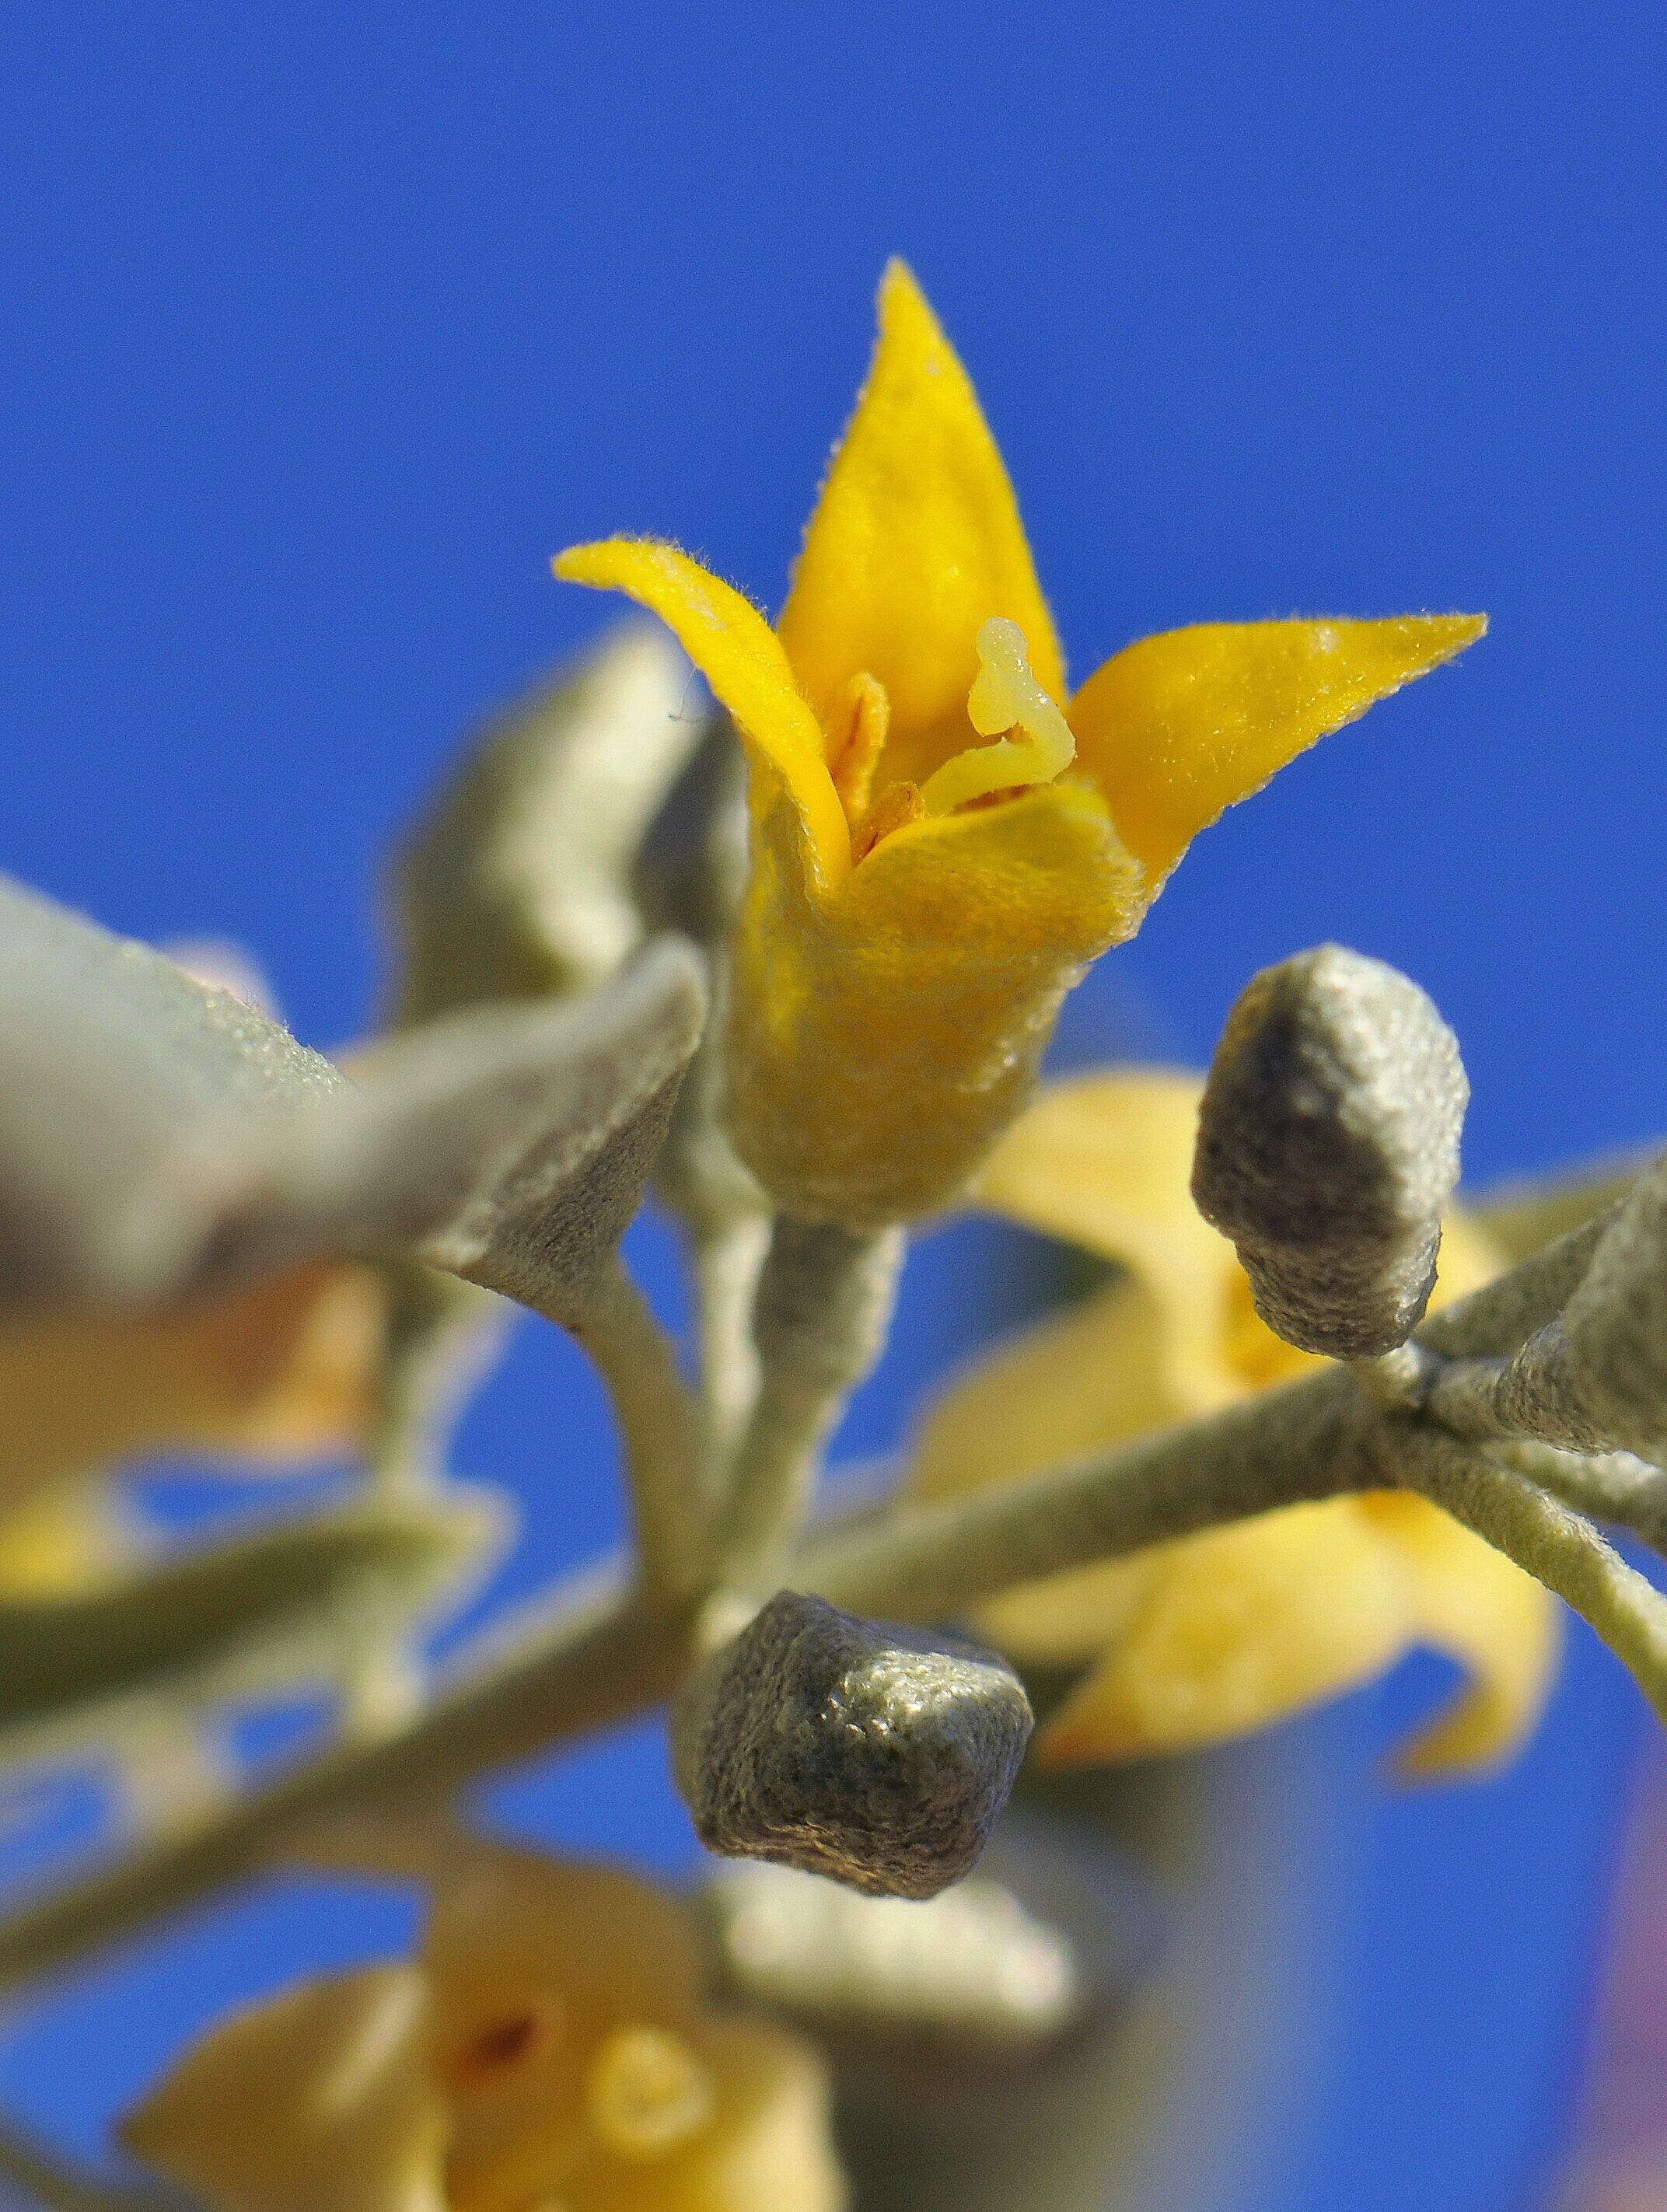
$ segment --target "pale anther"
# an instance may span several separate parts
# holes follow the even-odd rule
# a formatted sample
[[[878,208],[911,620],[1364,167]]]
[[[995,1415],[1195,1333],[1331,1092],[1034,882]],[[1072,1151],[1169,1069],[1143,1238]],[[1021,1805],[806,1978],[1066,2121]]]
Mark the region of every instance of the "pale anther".
[[[606,2148],[623,2158],[644,2161],[660,2158],[710,2122],[715,2105],[715,2088],[709,2071],[683,2038],[662,2028],[644,2025],[622,2028],[608,2038],[596,2055],[587,2085],[587,2111],[593,2132]]]
[[[1062,710],[1031,672],[1024,631],[1015,621],[994,617],[982,624],[976,641],[981,665],[967,697],[969,719],[978,734],[997,738],[994,744],[965,750],[942,765],[921,787],[928,815],[940,816],[989,793],[1052,781],[1074,761],[1074,740]]]

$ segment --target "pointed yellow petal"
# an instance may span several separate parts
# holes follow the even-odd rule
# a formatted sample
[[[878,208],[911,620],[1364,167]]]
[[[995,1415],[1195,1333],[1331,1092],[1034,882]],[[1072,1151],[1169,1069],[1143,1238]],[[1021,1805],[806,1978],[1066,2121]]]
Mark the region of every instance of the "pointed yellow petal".
[[[1397,1769],[1408,1779],[1433,1779],[1497,1765],[1512,1754],[1537,1722],[1553,1680],[1561,1647],[1562,1613],[1555,1597],[1502,1554],[1427,1500],[1403,1493],[1382,1493],[1360,1501],[1406,1563],[1413,1588],[1414,1638],[1451,1656],[1469,1671],[1472,1680],[1448,1709],[1400,1754]]]
[[[1507,1184],[1485,1194],[1474,1214],[1500,1255],[1500,1266],[1518,1261],[1610,1208],[1630,1188],[1653,1153],[1643,1151],[1634,1154],[1609,1152],[1592,1166]]]
[[[974,642],[982,623],[994,616],[1015,621],[1025,634],[1035,676],[1055,700],[1064,700],[1064,666],[1005,468],[970,380],[910,270],[894,260],[880,288],[879,340],[867,381],[819,497],[778,629],[800,684],[825,724],[854,673],[866,670],[885,685],[892,706],[885,777],[920,782],[968,743],[967,696],[979,669]]]
[[[823,725],[801,695],[780,643],[760,613],[739,593],[673,547],[659,542],[620,538],[572,548],[556,557],[553,572],[563,580],[624,592],[664,620],[732,716],[755,764],[766,763],[785,787],[800,814],[822,880],[835,884],[849,868],[849,840],[845,817],[829,770]],[[845,668],[837,695],[820,702],[825,716],[838,705],[858,665]]]
[[[409,1966],[379,1966],[305,1984],[231,2016],[211,2030],[123,2126],[124,2140],[146,2163],[223,2212],[448,2212],[443,2177],[447,2114],[424,2068],[422,2049],[425,2000],[421,1974]]]
[[[21,1497],[55,1478],[164,1450],[205,1452],[259,1462],[320,1457],[349,1446],[365,1431],[386,1296],[368,1269],[323,1261],[173,1310],[131,1316],[100,1312],[45,1316],[0,1332],[0,1500]]]
[[[737,943],[729,1066],[731,1127],[744,1158],[784,1207],[808,1218],[875,1226],[916,1218],[948,1203],[1025,1098],[1061,1000],[1087,961],[1130,933],[1140,906],[1138,872],[1122,852],[1097,793],[1048,784],[986,809],[904,826],[885,838],[830,896],[812,906],[805,891],[796,821],[781,806],[756,819],[753,871]]]
[[[1389,1665],[1408,1642],[1408,1595],[1405,1573],[1350,1498],[1285,1509],[1166,1545],[1146,1555],[1150,1571],[1133,1613],[1107,1654],[1046,1729],[1037,1747],[1045,1764],[1056,1766],[1119,1759],[1189,1748],[1246,1734],[1366,1680]]]
[[[1233,804],[1257,791],[1293,757],[1410,681],[1450,659],[1483,633],[1486,617],[1455,615],[1376,620],[1299,620],[1198,626],[1145,638],[1110,659],[1082,686],[1069,709],[1081,764],[1104,793],[1121,836],[1147,867],[1153,893],[1194,836]]]
[[[1082,1300],[993,1345],[952,1377],[927,1412],[916,1433],[906,1486],[910,1497],[934,1500],[1015,1480],[1186,1417],[1187,1410],[1169,1387],[1159,1352],[1167,1317],[1144,1284],[1120,1277]]]
[[[1136,1553],[1129,1558],[1106,1561],[1012,1589],[980,1605],[972,1616],[978,1633],[986,1642],[1022,1664],[1068,1667],[1082,1664],[1100,1656],[1123,1630],[1149,1587],[1152,1571],[1147,1555]]]
[[[1472,1212],[1454,1211],[1443,1220],[1437,1277],[1429,1304],[1433,1311],[1484,1286],[1503,1271],[1506,1260],[1485,1224]]]
[[[1244,1383],[1228,1360],[1226,1336],[1238,1266],[1231,1244],[1202,1220],[1190,1198],[1190,1177],[1202,1079],[1188,1072],[1151,1068],[1122,1070],[1070,1079],[1049,1086],[1007,1133],[981,1170],[970,1194],[975,1204],[1124,1264],[1147,1287],[1166,1318],[1161,1349],[1166,1392],[1178,1408],[1171,1419],[1206,1412],[1240,1394]]]
[[[1031,1227],[1154,1274],[1169,1262],[1177,1238],[1212,1255],[1231,1255],[1232,1246],[1202,1219],[1188,1194],[1203,1079],[1189,1070],[1132,1066],[1074,1077],[1048,1085],[1010,1129],[982,1170],[973,1191],[976,1203]]]

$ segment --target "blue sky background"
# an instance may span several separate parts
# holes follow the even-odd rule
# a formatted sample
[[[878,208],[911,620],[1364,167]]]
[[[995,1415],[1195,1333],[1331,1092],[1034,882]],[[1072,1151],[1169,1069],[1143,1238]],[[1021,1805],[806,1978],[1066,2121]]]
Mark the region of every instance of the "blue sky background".
[[[1200,1060],[1250,969],[1328,936],[1396,961],[1427,984],[1462,1035],[1475,1089],[1467,1164],[1481,1180],[1652,1137],[1667,1122],[1660,743],[1667,666],[1663,617],[1663,15],[1655,5],[1096,5],[484,0],[450,6],[61,0],[6,11],[0,102],[9,208],[0,313],[9,429],[0,456],[0,864],[138,935],[230,933],[259,950],[300,1033],[325,1045],[365,1022],[378,957],[367,869],[476,713],[594,632],[604,610],[547,575],[557,547],[621,526],[673,535],[764,602],[777,602],[813,486],[867,357],[873,288],[888,252],[910,256],[973,370],[1018,483],[1043,578],[1079,673],[1135,635],[1198,619],[1483,607],[1494,630],[1464,660],[1329,741],[1198,845],[1135,945],[1104,966],[1073,1011],[1070,1050],[1132,1030]],[[1349,1966],[1323,2077],[1269,2212],[1526,2207],[1561,2118],[1593,1906],[1634,1705],[1609,1666],[1579,1643],[1569,1685],[1530,1759],[1502,1784],[1395,1803],[1368,1777],[1396,1712],[1429,1691],[1416,1668],[1314,1735],[1340,1775],[1339,1942]],[[83,2131],[100,2097],[132,2084],[207,2000],[288,1972],[303,1937],[340,1956],[368,1940],[360,1906],[240,1907],[119,1994],[65,2002],[3,2063],[16,2096]],[[576,1358],[527,1340],[469,1428],[468,1467],[516,1479],[536,1505],[521,1579],[606,1536],[613,1509],[585,1469],[600,1417]],[[633,1744],[516,1789],[520,1815],[549,1833],[675,1862],[683,1849],[649,1747]],[[852,1441],[884,1443],[926,1371],[971,1327],[966,1263],[989,1248],[964,1231],[925,1246],[911,1285],[916,1335],[867,1395]]]

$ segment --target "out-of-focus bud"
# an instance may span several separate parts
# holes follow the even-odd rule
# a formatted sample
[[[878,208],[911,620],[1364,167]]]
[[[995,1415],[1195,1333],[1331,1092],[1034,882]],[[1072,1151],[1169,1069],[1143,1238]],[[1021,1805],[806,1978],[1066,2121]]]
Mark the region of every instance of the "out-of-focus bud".
[[[124,2126],[127,2146],[219,2212],[447,2212],[441,2179],[449,2118],[444,2100],[420,2063],[429,2022],[427,1994],[421,1973],[410,1966],[386,1965],[297,1987],[233,2015],[201,2043]]]
[[[614,974],[642,939],[645,925],[632,890],[633,872],[651,823],[709,726],[686,659],[659,626],[628,623],[487,726],[396,855],[392,885],[402,968],[393,1023],[401,1027],[466,1005],[509,999],[540,998],[587,988]]]
[[[435,1890],[436,1916],[417,1960],[314,1981],[252,2007],[210,2030],[126,2121],[124,2139],[155,2169],[194,2191],[213,2212],[521,2212],[556,2206],[581,2212],[843,2212],[844,2190],[830,2146],[826,2073],[812,2047],[776,2023],[710,2012],[702,2002],[688,1931],[677,1902],[617,1869],[552,1863],[458,1832],[421,1875]]]
[[[1217,1050],[1202,1099],[1192,1190],[1201,1213],[1231,1238],[1251,1280],[1256,1310],[1281,1339],[1306,1351],[1346,1359],[1382,1354],[1401,1345],[1422,1316],[1433,1285],[1442,1215],[1457,1180],[1459,1139],[1469,1090],[1455,1038],[1423,990],[1385,963],[1328,945],[1262,971],[1238,999]]]
[[[979,1873],[933,1900],[867,1896],[791,1867],[738,1863],[720,1869],[708,1889],[723,1972],[738,1991],[823,2033],[934,2039],[981,2052],[1031,2053],[1079,2019],[1089,1996],[1074,1948],[1065,1935],[1031,1913],[1009,1887]]]
[[[1015,1674],[999,1656],[970,1643],[856,1619],[814,1597],[782,1590],[695,1676],[678,1727],[678,1774],[702,1842],[721,1855],[770,1859],[829,1876],[872,1894],[928,1899],[965,1875],[976,1862],[1011,1790],[1033,1724],[1028,1699]]]

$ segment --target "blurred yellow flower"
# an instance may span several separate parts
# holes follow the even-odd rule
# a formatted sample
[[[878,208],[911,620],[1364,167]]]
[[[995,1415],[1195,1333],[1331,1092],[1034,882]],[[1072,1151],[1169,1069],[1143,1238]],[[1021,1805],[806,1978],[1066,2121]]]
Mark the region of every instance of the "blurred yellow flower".
[[[312,1981],[235,2015],[211,2030],[125,2124],[125,2140],[148,2163],[222,2212],[838,2212],[844,2193],[829,2144],[825,2084],[818,2059],[798,2037],[764,2021],[714,2014],[702,2006],[695,1950],[683,1911],[672,1899],[618,1869],[569,1863],[460,1836],[447,1845],[429,1924],[417,1959]]]
[[[1191,837],[1308,745],[1473,641],[1485,623],[1466,616],[1211,624],[1148,637],[1112,657],[1073,696],[1005,468],[969,380],[908,269],[894,261],[881,287],[878,349],[854,418],[829,471],[778,625],[673,546],[623,538],[569,550],[554,564],[563,578],[627,592],[665,619],[731,714],[751,760],[753,866],[737,949],[730,1072],[732,1127],[744,1157],[785,1209],[870,1227],[917,1217],[946,1203],[1026,1097],[1060,1001],[1091,959],[1131,934]]]
[[[1557,1659],[1561,1614],[1549,1593],[1479,1538],[1420,1497],[1387,1491],[1283,1509],[1011,1591],[980,1608],[983,1631],[1022,1661],[1090,1668],[1039,1740],[1040,1756],[1060,1766],[1189,1748],[1245,1733],[1372,1678],[1413,1645],[1429,1645],[1460,1661],[1471,1679],[1455,1703],[1402,1754],[1403,1773],[1428,1778],[1500,1762],[1536,1720]],[[1202,1081],[1189,1073],[1137,1070],[1092,1075],[1051,1086],[1008,1132],[973,1187],[973,1203],[1118,1262],[1112,1282],[1007,1343],[949,1388],[921,1426],[909,1480],[914,1495],[937,1498],[1001,1481],[1208,1412],[1323,1364],[1281,1342],[1259,1319],[1231,1244],[1201,1219],[1189,1188]],[[1477,1288],[1500,1265],[1480,1230],[1460,1215],[1445,1230],[1437,1302]]]
[[[113,1581],[131,1566],[136,1543],[135,1533],[124,1515],[112,1477],[97,1473],[50,1486],[0,1515],[0,1603],[82,1595]]]
[[[105,1310],[27,1316],[0,1329],[0,1508],[32,1498],[48,1486],[165,1450],[280,1462],[344,1449],[362,1436],[371,1414],[385,1293],[371,1269],[326,1261],[168,1310],[130,1314]]]

